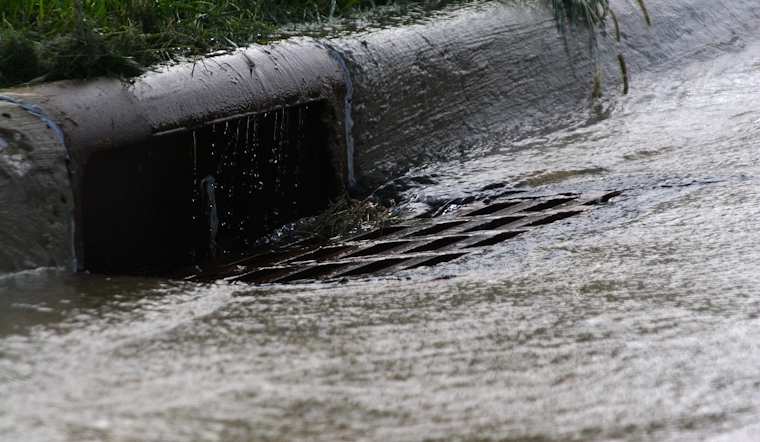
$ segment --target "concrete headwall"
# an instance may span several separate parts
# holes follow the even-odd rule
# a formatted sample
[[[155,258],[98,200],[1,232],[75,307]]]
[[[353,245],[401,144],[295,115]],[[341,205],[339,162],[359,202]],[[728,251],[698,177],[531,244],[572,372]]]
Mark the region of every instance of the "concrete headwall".
[[[0,92],[1,104],[12,117],[0,119],[0,134],[14,144],[0,151],[0,260],[0,273],[50,265],[86,269],[90,267],[83,252],[83,179],[89,160],[95,153],[156,140],[171,134],[190,131],[232,118],[239,118],[311,102],[327,102],[328,115],[318,117],[329,120],[332,169],[338,181],[349,182],[350,175],[346,141],[346,77],[341,64],[327,48],[312,39],[297,38],[264,46],[254,46],[235,53],[177,65],[143,75],[128,84],[113,78],[100,78],[84,81],[65,81],[29,88]],[[46,124],[22,109],[33,105],[46,112],[51,124],[61,130],[65,138],[65,149]],[[52,202],[57,202],[55,219],[49,214]],[[114,205],[123,196],[114,191]],[[23,146],[14,140],[14,135],[24,141]]]
[[[561,33],[545,0],[469,4],[404,27],[373,30],[320,41],[304,38],[252,47],[235,54],[186,63],[142,76],[129,85],[103,78],[80,82],[65,82],[0,93],[4,96],[40,106],[65,135],[65,150],[49,124],[10,101],[0,103],[4,117],[0,118],[0,273],[47,265],[74,267],[73,255],[87,268],[81,245],[81,179],[91,154],[237,116],[253,114],[319,99],[330,104],[334,169],[343,181],[350,184],[355,176],[359,194],[418,165],[442,160],[465,159],[488,144],[529,127],[537,127],[589,101],[597,64],[603,68],[606,95],[621,93],[617,54],[620,50],[627,58],[631,89],[636,87],[636,76],[642,72],[679,68],[694,60],[738,49],[760,34],[760,2],[741,0],[646,0],[653,26],[646,26],[636,0],[610,0],[621,26],[622,43],[613,43],[611,22],[596,60],[590,56],[587,30],[569,29]]]

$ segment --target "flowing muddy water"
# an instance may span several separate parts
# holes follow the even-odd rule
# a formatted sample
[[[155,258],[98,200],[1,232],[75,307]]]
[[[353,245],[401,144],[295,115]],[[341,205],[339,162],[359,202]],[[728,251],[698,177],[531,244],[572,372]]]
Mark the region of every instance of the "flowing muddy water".
[[[564,129],[501,142],[488,156],[411,172],[406,183],[425,182],[406,191],[410,209],[457,196],[496,194],[517,185],[542,194],[622,189],[627,192],[587,214],[546,226],[533,235],[499,244],[437,267],[408,271],[389,278],[329,284],[251,287],[69,274],[44,269],[0,278],[0,441],[89,441],[489,440],[500,441],[633,440],[756,440],[760,430],[760,94],[760,45],[672,73],[637,76],[629,97],[616,97]]]

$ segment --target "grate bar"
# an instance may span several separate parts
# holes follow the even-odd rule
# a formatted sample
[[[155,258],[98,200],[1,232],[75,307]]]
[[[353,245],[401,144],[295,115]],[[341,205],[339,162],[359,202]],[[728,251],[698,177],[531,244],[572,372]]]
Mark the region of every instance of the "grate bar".
[[[467,246],[467,248],[480,247],[491,246],[515,237],[525,232],[525,230],[521,230],[517,231],[510,231],[499,233],[488,238],[474,243]]]
[[[353,269],[338,275],[340,277],[355,276],[372,274],[409,260],[406,258],[388,258],[390,259],[379,260]]]
[[[438,250],[459,242],[471,237],[460,235],[458,236],[449,236],[437,239],[433,241],[414,248],[404,252],[405,253],[414,253],[421,252]]]

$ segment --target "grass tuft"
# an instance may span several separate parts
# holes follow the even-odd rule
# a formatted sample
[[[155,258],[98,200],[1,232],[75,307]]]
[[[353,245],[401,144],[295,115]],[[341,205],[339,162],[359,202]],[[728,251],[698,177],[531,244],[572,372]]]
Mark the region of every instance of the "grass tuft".
[[[394,223],[397,219],[392,207],[388,208],[372,202],[355,200],[345,195],[336,202],[332,204],[321,214],[311,222],[301,227],[297,233],[307,234],[323,240],[387,226]]]
[[[549,0],[554,10],[557,22],[564,33],[564,25],[568,20],[573,27],[581,24],[589,27],[590,43],[592,54],[595,59],[599,46],[596,29],[605,30],[608,15],[615,26],[615,43],[620,43],[621,35],[617,18],[609,4],[609,0]],[[629,87],[627,70],[624,55],[619,50],[617,56],[623,83],[623,95],[627,94]],[[601,95],[601,69],[597,60],[597,71],[594,81],[594,86],[592,97],[596,98]],[[647,25],[651,26],[651,20],[643,0],[637,0]]]

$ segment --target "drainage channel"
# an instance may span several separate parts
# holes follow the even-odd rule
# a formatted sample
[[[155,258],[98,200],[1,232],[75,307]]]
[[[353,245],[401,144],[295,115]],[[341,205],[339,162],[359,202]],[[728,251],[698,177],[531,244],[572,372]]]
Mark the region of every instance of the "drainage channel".
[[[479,248],[491,246],[517,237],[546,225],[583,214],[595,205],[606,202],[623,191],[616,191],[598,195],[571,194],[548,197],[512,197],[507,200],[498,200],[488,204],[472,204],[433,218],[411,219],[344,239],[324,244],[309,244],[309,240],[298,239],[281,246],[262,246],[175,273],[173,277],[203,282],[222,281],[257,284],[326,281],[388,275],[397,271],[441,264],[464,256]]]

